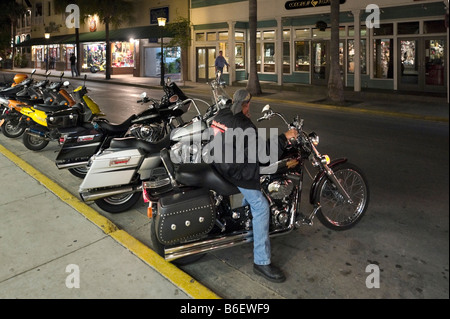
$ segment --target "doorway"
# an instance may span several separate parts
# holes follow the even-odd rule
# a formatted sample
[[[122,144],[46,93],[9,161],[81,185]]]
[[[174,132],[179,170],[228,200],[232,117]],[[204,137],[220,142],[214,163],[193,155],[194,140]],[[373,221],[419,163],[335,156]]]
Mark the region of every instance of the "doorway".
[[[312,42],[312,70],[311,74],[312,76],[311,83],[314,85],[327,85],[328,81],[329,73],[329,41],[325,40],[320,41],[316,41]]]
[[[197,69],[196,82],[206,82],[210,80],[215,78],[215,68],[216,48],[212,47],[203,47],[201,48],[197,48],[196,53]]]
[[[398,86],[399,90],[409,90],[431,92],[445,92],[446,88],[446,78],[445,65],[446,55],[446,40],[442,37],[434,38],[398,39],[399,60],[398,67]]]

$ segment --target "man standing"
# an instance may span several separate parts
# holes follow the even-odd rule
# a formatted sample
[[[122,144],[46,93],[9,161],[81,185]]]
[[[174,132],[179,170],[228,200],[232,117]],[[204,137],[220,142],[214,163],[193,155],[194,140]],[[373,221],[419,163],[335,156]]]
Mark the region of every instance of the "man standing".
[[[215,117],[211,126],[216,135],[221,133],[222,155],[215,154],[213,165],[224,178],[238,187],[244,198],[243,206],[249,204],[252,216],[254,265],[254,272],[273,282],[282,282],[286,279],[282,271],[271,263],[271,249],[269,235],[269,228],[270,210],[268,201],[261,191],[259,171],[259,162],[257,158],[252,158],[252,147],[256,147],[256,141],[251,142],[249,137],[246,143],[240,144],[235,140],[233,130],[240,129],[247,132],[254,130],[254,136],[257,136],[256,127],[250,119],[250,105],[251,95],[245,88],[235,91],[231,108],[221,109]],[[280,155],[288,144],[289,139],[297,137],[298,131],[293,129],[278,136],[278,151]],[[230,157],[226,153],[231,151],[236,155],[231,162],[226,162]],[[243,155],[243,161],[235,159]],[[273,142],[269,139],[268,143]]]
[[[215,61],[215,71],[217,75],[217,72],[220,72],[219,79],[218,78],[219,84],[222,80],[222,76],[224,67],[226,64],[228,70],[229,65],[226,60],[223,56],[223,51],[219,51],[219,55],[217,57]]]
[[[79,74],[78,69],[77,70],[76,58],[74,54],[75,53],[71,53],[70,59],[71,65],[72,78],[73,76],[74,78],[74,73],[78,78]]]

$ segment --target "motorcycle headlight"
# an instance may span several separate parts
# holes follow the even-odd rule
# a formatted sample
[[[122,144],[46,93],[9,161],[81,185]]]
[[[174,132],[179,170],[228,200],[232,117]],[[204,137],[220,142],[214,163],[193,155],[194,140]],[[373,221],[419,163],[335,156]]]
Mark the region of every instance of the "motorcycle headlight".
[[[319,137],[315,132],[311,132],[308,136],[309,136],[309,138],[313,144],[313,145],[317,146],[319,143]]]

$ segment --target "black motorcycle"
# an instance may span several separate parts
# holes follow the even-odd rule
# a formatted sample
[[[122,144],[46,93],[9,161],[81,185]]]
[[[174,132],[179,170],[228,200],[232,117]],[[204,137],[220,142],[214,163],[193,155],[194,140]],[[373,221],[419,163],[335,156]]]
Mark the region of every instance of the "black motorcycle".
[[[261,190],[268,200],[270,207],[270,236],[286,235],[301,225],[312,225],[315,215],[325,227],[335,230],[345,230],[354,226],[366,213],[369,202],[369,188],[366,177],[360,169],[345,158],[341,158],[330,162],[329,156],[320,154],[317,148],[319,138],[315,132],[308,134],[303,131],[303,121],[296,117],[292,123],[288,123],[280,113],[273,112],[268,105],[263,109],[264,115],[258,121],[267,120],[277,116],[281,117],[289,129],[296,128],[299,134],[297,139],[292,140],[277,162],[261,166],[260,173]],[[144,195],[149,202],[149,210],[152,214],[151,237],[153,248],[168,261],[188,259],[194,260],[205,253],[253,241],[251,210],[249,206],[232,207],[231,196],[239,193],[238,189],[222,177],[211,165],[206,163],[173,165],[168,149],[161,151],[161,158],[167,171],[167,177],[171,184],[163,190],[160,186],[160,182],[143,182]],[[306,165],[308,160],[317,171],[310,188],[309,200],[313,210],[307,215],[303,215],[300,210],[304,174],[308,171]]]
[[[64,134],[60,140],[61,148],[55,160],[56,166],[60,169],[68,169],[71,174],[80,178],[85,178],[88,169],[87,165],[90,158],[94,155],[109,147],[110,143],[113,138],[123,137],[126,135],[134,136],[148,142],[156,142],[163,138],[168,133],[172,126],[179,125],[183,123],[181,116],[185,112],[180,108],[171,108],[179,101],[186,100],[187,98],[180,88],[173,81],[163,87],[165,93],[160,101],[150,98],[144,92],[138,103],[149,104],[147,109],[138,114],[133,114],[123,122],[118,124],[112,123],[103,118],[95,120],[78,127],[76,131],[69,134]]]

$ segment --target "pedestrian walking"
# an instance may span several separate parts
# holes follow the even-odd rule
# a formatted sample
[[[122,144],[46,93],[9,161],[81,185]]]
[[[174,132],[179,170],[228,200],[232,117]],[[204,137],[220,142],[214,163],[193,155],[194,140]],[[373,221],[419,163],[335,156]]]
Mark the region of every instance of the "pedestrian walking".
[[[76,78],[77,76],[78,78],[79,74],[77,67],[76,58],[74,53],[71,53],[70,59],[72,76],[73,78],[75,73]]]
[[[220,84],[221,81],[222,83],[222,78],[224,66],[227,65],[227,71],[229,66],[230,66],[226,60],[223,56],[223,51],[219,51],[219,55],[217,57],[215,61],[215,66],[216,76],[218,71],[219,72],[220,72],[218,80]]]

